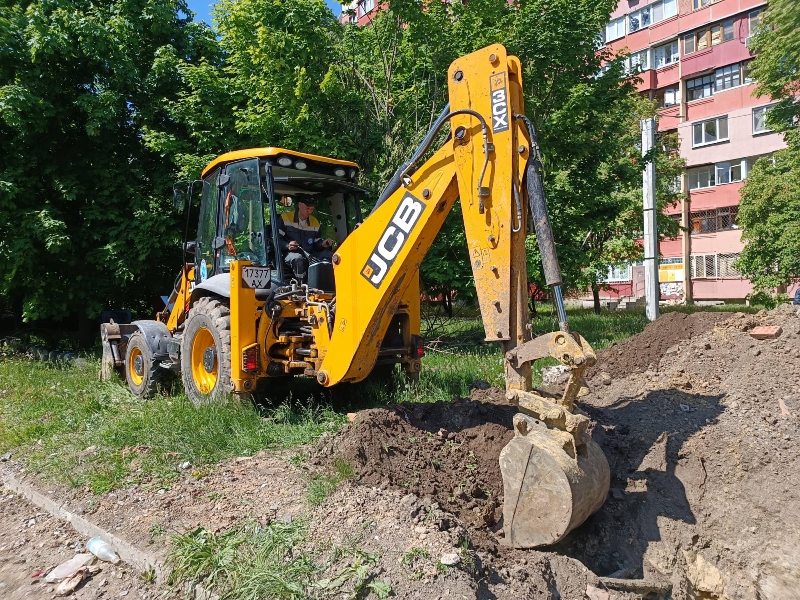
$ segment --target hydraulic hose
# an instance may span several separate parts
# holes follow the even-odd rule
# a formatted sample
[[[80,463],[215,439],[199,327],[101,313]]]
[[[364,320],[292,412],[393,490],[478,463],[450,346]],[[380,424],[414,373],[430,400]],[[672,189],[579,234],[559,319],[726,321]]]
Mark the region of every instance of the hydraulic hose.
[[[531,147],[525,169],[525,180],[530,210],[532,215],[546,281],[547,285],[553,288],[555,302],[558,313],[560,329],[564,331],[568,330],[567,320],[561,291],[562,275],[556,251],[554,239],[541,177],[542,165],[537,136],[533,124],[525,115],[518,114],[513,117],[521,120],[525,123],[531,142]]]

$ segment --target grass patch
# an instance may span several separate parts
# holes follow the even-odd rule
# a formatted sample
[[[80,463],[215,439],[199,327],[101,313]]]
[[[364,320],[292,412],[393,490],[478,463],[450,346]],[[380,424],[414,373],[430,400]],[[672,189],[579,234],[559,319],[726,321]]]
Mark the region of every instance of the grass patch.
[[[293,447],[316,440],[324,432],[336,431],[347,419],[327,405],[317,405],[289,400],[273,408],[235,401],[196,408],[183,394],[170,397],[160,395],[145,402],[132,396],[122,382],[97,382],[99,363],[89,362],[85,368],[4,358],[0,362],[0,452],[13,451],[15,458],[24,458],[32,469],[57,480],[77,486],[89,485],[97,494],[122,486],[142,483],[164,485],[181,474],[178,465],[188,461],[200,475],[216,462],[235,456],[251,455],[262,449]]]
[[[309,476],[306,483],[306,493],[308,502],[314,506],[320,505],[330,494],[334,492],[338,485],[345,479],[351,479],[355,477],[355,472],[352,466],[342,457],[338,457],[333,461],[334,473],[316,473]]]
[[[222,533],[215,533],[199,528],[173,538],[166,564],[170,571],[168,582],[173,587],[200,583],[207,589],[219,594],[222,600],[254,600],[273,597],[294,598],[346,596],[354,599],[372,591],[380,599],[388,598],[392,588],[386,583],[374,577],[374,568],[379,562],[380,556],[350,548],[351,558],[348,565],[338,569],[332,568],[342,553],[334,551],[329,562],[318,562],[316,554],[298,549],[307,534],[305,521],[297,520],[288,524],[276,522],[265,528],[252,521]],[[328,571],[335,571],[331,575],[323,577]]]

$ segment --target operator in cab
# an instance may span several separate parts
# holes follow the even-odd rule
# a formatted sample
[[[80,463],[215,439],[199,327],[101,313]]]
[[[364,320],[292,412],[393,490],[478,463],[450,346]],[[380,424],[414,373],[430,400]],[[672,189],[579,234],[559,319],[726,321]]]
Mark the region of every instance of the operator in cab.
[[[301,284],[307,283],[309,261],[314,262],[332,259],[333,240],[329,238],[323,240],[320,236],[320,222],[312,216],[316,203],[315,199],[312,195],[293,196],[297,204],[297,211],[282,214],[279,230],[281,248],[284,255],[284,265],[292,270],[294,277]]]

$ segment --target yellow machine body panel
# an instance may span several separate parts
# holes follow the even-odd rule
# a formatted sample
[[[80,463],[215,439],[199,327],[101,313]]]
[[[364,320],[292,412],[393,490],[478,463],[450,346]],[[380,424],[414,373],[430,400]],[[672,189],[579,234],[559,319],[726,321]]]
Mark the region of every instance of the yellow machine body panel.
[[[276,147],[265,147],[263,148],[257,148],[238,150],[225,153],[216,158],[206,166],[202,173],[203,177],[212,171],[217,166],[244,159],[251,158],[260,158],[285,154],[293,157],[340,166],[358,169],[358,164],[354,162],[327,157]]]

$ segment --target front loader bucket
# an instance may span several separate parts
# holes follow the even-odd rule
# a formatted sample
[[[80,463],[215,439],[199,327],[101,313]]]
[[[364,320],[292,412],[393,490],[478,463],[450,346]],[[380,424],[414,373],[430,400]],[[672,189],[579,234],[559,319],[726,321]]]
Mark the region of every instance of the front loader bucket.
[[[553,544],[563,539],[570,531],[584,522],[586,518],[602,506],[610,486],[610,468],[603,453],[598,445],[584,434],[575,435],[561,429],[549,427],[541,420],[519,412],[514,418],[515,437],[502,449],[500,456],[500,466],[504,484],[504,498],[503,519],[506,544],[516,548],[531,548]]]

